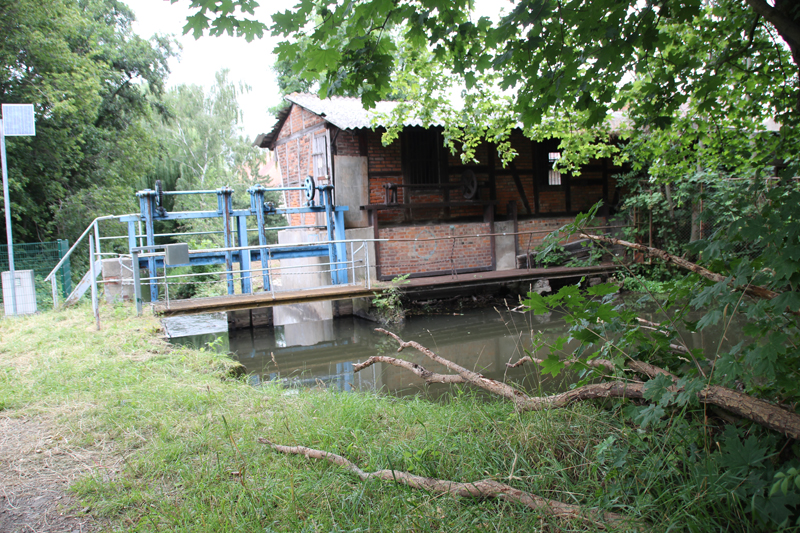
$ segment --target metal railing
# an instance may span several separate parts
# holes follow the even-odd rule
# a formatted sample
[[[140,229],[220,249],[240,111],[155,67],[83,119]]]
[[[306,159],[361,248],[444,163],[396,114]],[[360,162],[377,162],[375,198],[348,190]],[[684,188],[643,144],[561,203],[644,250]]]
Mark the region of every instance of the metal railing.
[[[336,241],[321,241],[300,243],[190,250],[190,256],[214,252],[218,253],[231,252],[248,253],[252,251],[267,250],[267,264],[259,267],[230,271],[223,269],[212,272],[169,274],[165,251],[154,251],[165,246],[138,247],[131,250],[131,256],[120,256],[131,258],[134,293],[137,309],[137,314],[141,314],[142,308],[141,288],[142,282],[153,283],[164,286],[164,296],[168,310],[170,301],[169,292],[170,280],[214,276],[226,276],[236,274],[241,278],[246,274],[266,274],[269,288],[269,292],[274,296],[276,289],[275,276],[285,273],[292,275],[321,275],[345,269],[351,274],[353,282],[348,284],[356,286],[357,272],[363,272],[363,284],[368,290],[373,286],[370,272],[372,267],[368,243],[383,240],[367,239],[351,239]],[[349,248],[349,259],[344,261],[315,262],[303,265],[274,266],[272,255],[272,250],[298,249],[331,245],[343,244]],[[140,259],[161,258],[164,262],[164,275],[141,277],[138,266]],[[222,279],[214,281],[179,281],[171,283],[185,284],[200,283],[207,284],[222,283]],[[310,268],[314,269],[310,272],[299,272]],[[331,286],[327,284],[320,286]]]
[[[93,270],[94,266],[94,252],[98,255],[102,255],[100,243],[101,242],[98,223],[104,220],[117,219],[118,217],[110,215],[95,218],[74,243],[53,269],[44,279],[45,282],[50,281],[52,290],[53,304],[54,310],[58,305],[58,299],[56,277],[56,273],[69,258],[76,249],[91,232],[90,241],[90,248],[93,250],[91,260],[90,268]]]

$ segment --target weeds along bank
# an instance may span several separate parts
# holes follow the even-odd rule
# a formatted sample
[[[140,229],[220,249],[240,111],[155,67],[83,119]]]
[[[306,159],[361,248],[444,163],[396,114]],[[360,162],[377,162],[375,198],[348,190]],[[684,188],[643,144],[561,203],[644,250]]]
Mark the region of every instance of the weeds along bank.
[[[98,529],[148,531],[441,531],[488,530],[505,531],[594,531],[603,526],[615,530],[743,530],[759,528],[746,506],[730,492],[744,480],[727,476],[732,463],[744,453],[732,444],[686,440],[686,422],[676,422],[656,431],[642,430],[625,417],[625,403],[593,403],[540,412],[516,412],[510,402],[482,399],[457,385],[446,402],[319,390],[288,390],[275,386],[251,387],[236,377],[236,363],[221,354],[169,345],[160,336],[160,324],[152,317],[135,318],[131,307],[103,308],[102,331],[96,331],[89,307],[2,321],[0,329],[0,417],[41,421],[51,439],[41,438],[41,454],[57,446],[65,455],[92,452],[93,463],[70,485],[81,509],[87,509]],[[472,482],[489,479],[560,502],[580,505],[586,515],[575,519],[558,519],[515,503],[493,499],[454,498],[376,480],[364,481],[336,465],[275,453],[258,438],[286,445],[301,445],[337,453],[367,471],[389,469],[456,482]],[[617,513],[637,520],[617,526],[596,520],[596,511]],[[13,467],[22,457],[0,457],[3,467]]]

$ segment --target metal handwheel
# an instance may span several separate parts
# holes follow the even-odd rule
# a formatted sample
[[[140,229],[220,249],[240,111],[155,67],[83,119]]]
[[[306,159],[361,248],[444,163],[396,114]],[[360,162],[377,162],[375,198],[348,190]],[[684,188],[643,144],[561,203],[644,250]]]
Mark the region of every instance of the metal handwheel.
[[[310,202],[314,200],[316,189],[314,180],[312,176],[307,176],[304,181],[305,192],[306,200]]]
[[[463,172],[461,179],[461,187],[464,198],[470,200],[474,198],[478,190],[478,184],[477,179],[475,173],[470,169],[468,169]]]

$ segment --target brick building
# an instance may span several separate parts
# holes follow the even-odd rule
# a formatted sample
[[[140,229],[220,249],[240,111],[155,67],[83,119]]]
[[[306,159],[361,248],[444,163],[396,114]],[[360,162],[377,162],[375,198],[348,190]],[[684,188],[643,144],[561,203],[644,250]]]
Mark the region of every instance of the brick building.
[[[440,124],[424,129],[418,121],[409,120],[398,139],[386,147],[381,143],[382,129],[371,124],[376,112],[363,110],[359,99],[337,97],[323,100],[315,95],[293,93],[285,98],[288,103],[271,132],[259,136],[254,144],[275,151],[284,187],[300,186],[309,175],[319,184],[333,184],[336,205],[347,205],[346,228],[369,228],[370,237],[387,240],[376,245],[378,277],[385,280],[407,272],[414,276],[515,269],[517,255],[537,246],[548,232],[574,219],[575,215],[602,199],[606,206],[616,203],[618,196],[613,175],[621,170],[609,160],[593,161],[574,177],[552,170],[558,156],[558,141],[533,142],[516,129],[511,136],[511,146],[519,155],[504,169],[494,147],[485,143],[476,152],[477,163],[465,165],[443,146]],[[285,199],[288,206],[300,206],[306,201],[302,191],[287,191]],[[295,215],[289,222],[294,225],[314,224],[313,215]],[[384,113],[392,110],[393,102],[379,102],[376,111]]]

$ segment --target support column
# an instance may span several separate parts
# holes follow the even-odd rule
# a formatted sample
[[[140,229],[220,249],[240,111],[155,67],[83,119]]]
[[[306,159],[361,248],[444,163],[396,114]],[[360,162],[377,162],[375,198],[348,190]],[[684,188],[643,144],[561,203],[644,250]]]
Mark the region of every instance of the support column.
[[[223,225],[224,248],[230,248],[234,247],[233,240],[231,223],[232,201],[232,194],[233,190],[227,187],[224,187],[217,190],[218,198],[218,212],[222,213]],[[229,295],[235,294],[233,276],[233,252],[227,250],[225,253],[226,277]]]
[[[141,213],[145,220],[146,246],[150,247],[155,246],[154,239],[154,222],[155,200],[156,192],[148,189],[139,193]],[[148,259],[148,270],[151,298],[151,302],[155,303],[158,299],[158,293],[156,261],[153,256]],[[139,265],[131,265],[136,267]]]
[[[251,195],[251,210],[256,214],[259,243],[260,247],[268,245],[265,232],[266,230],[266,225],[264,209],[265,200],[264,199],[264,189],[261,185],[257,185],[247,190]],[[264,247],[259,252],[262,271],[263,291],[270,291],[269,276],[268,272],[269,264],[268,252]]]
[[[239,250],[240,258],[241,288],[243,294],[252,294],[251,273],[251,259],[250,250]],[[237,234],[239,247],[248,247],[247,226],[247,216],[237,216]]]

